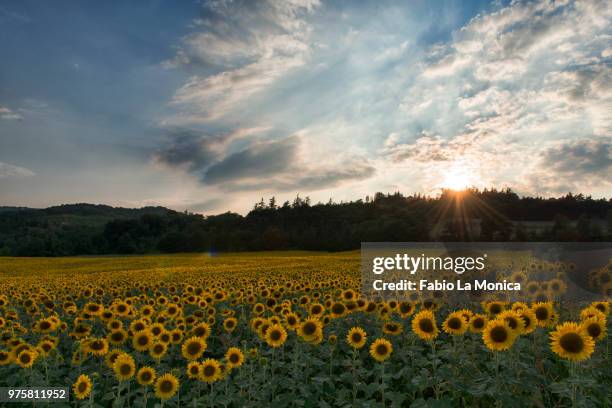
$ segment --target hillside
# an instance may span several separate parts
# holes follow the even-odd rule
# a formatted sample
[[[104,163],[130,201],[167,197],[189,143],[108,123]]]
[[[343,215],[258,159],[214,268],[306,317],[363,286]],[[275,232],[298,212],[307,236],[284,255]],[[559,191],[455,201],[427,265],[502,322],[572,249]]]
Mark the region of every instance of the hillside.
[[[446,191],[439,197],[377,193],[374,197],[350,202],[311,204],[309,199],[297,197],[292,203],[277,204],[273,197],[266,203],[262,200],[245,216],[229,213],[212,216],[178,212],[162,207],[148,207],[133,209],[90,204],[71,204],[39,209],[4,207],[0,211],[0,254],[16,256],[57,256],[90,254],[222,251],[293,249],[338,251],[356,249],[365,241],[509,241],[612,241],[612,201],[569,194],[559,198],[521,197],[509,190],[471,190],[461,193]]]

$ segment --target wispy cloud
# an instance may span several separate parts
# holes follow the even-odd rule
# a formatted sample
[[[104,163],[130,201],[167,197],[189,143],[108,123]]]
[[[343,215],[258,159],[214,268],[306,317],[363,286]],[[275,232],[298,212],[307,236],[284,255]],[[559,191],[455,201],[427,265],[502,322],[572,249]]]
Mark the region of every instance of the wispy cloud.
[[[166,119],[164,123],[183,124],[206,122],[233,113],[253,95],[263,91],[288,72],[305,64],[311,47],[308,41],[310,30],[304,16],[314,11],[320,2],[306,0],[286,2],[269,1],[259,2],[229,2],[223,1],[207,3],[205,12],[211,17],[196,20],[195,32],[184,39],[174,59],[163,63],[167,67],[195,66],[200,68],[203,74],[196,74],[176,92],[172,101],[179,113]]]
[[[0,105],[0,120],[20,120],[24,118],[21,114],[16,112],[12,110],[7,107],[3,106]]]
[[[14,165],[9,164],[4,162],[0,162],[0,178],[24,177],[29,177],[35,175],[34,172],[26,168]]]

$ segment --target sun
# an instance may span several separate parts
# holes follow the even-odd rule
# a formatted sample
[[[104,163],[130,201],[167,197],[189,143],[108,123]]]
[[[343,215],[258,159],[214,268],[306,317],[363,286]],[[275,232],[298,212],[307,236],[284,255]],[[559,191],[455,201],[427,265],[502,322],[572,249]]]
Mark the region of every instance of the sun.
[[[449,170],[445,175],[444,173],[444,178],[440,185],[441,188],[459,191],[460,190],[465,190],[473,184],[470,176],[466,173],[462,171],[457,171]]]

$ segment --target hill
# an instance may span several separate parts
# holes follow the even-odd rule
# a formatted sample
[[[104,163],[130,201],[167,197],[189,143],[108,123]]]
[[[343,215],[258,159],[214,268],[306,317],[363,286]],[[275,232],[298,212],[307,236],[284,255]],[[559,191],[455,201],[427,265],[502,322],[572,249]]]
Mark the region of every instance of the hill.
[[[4,206],[0,212],[0,254],[16,256],[57,256],[90,254],[222,251],[293,249],[338,251],[359,248],[362,241],[509,241],[612,241],[612,200],[570,194],[556,198],[520,197],[510,190],[470,190],[462,192],[445,191],[438,197],[377,193],[374,197],[350,202],[311,204],[308,198],[299,198],[278,206],[273,196],[267,203],[262,200],[245,216],[229,213],[212,216],[178,212],[162,207],[148,207],[133,209],[81,203],[38,209]]]

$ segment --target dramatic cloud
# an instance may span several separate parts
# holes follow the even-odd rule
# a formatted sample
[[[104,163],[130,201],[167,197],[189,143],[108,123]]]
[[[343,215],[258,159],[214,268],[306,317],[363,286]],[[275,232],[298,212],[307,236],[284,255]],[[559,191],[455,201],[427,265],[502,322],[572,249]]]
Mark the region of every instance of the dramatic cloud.
[[[423,59],[421,71],[402,103],[407,128],[392,132],[393,140],[385,142],[381,152],[395,162],[408,160],[422,164],[423,170],[440,162],[479,161],[486,170],[482,174],[485,184],[503,181],[508,185],[528,193],[540,193],[536,184],[524,183],[523,179],[559,179],[572,165],[577,168],[572,172],[573,182],[560,184],[558,188],[573,186],[575,190],[580,190],[582,180],[590,183],[599,170],[597,165],[605,162],[609,141],[571,140],[589,133],[592,138],[609,138],[612,134],[612,68],[608,51],[611,37],[612,6],[606,1],[585,1],[581,2],[515,2],[494,12],[478,16],[455,33],[451,42],[433,46]],[[549,141],[557,137],[571,141],[549,149]],[[398,134],[409,134],[410,130],[417,136],[398,138]],[[537,162],[547,162],[537,169],[530,164]],[[573,159],[560,160],[565,153]]]
[[[231,143],[249,136],[266,131],[269,128],[263,127],[255,127],[242,129],[220,135],[207,136],[197,131],[190,129],[176,129],[169,131],[167,143],[155,153],[153,158],[157,162],[173,167],[178,167],[191,172],[200,172],[221,157]]]
[[[216,184],[243,179],[267,177],[286,171],[297,159],[296,153],[299,145],[299,141],[297,137],[288,137],[288,138],[276,141],[256,143],[244,150],[230,155],[223,160],[207,169],[203,177],[203,182],[211,184]]]
[[[28,169],[21,167],[2,162],[0,162],[0,178],[19,177],[26,177],[33,176],[35,173]]]
[[[244,212],[261,196],[274,195],[280,200],[306,194],[314,201],[359,199],[378,191],[437,193],[444,186],[512,187],[520,194],[562,194],[571,191],[607,197],[611,195],[609,149],[612,138],[612,2],[601,0],[524,0],[480,2],[337,2],[322,0],[214,0],[202,2],[181,2],[129,7],[125,17],[137,22],[128,31],[108,30],[83,32],[83,27],[106,24],[107,15],[80,8],[74,9],[76,19],[56,21],[45,9],[26,9],[18,3],[0,8],[0,31],[17,44],[0,43],[9,57],[0,67],[0,88],[4,91],[0,109],[0,149],[4,159],[37,164],[37,176],[25,182],[4,180],[2,192],[16,202],[43,195],[35,204],[62,201],[55,197],[108,197],[109,175],[113,170],[125,174],[121,201],[157,203],[208,212],[228,209]],[[14,35],[14,30],[31,27],[14,19],[15,12],[63,28],[54,36]],[[76,31],[81,37],[73,50],[64,48]],[[45,175],[65,187],[49,188]]]
[[[205,73],[195,75],[176,92],[173,101],[179,111],[177,115],[167,119],[165,123],[193,123],[210,121],[228,114],[237,109],[253,95],[266,89],[289,71],[305,64],[310,48],[307,40],[310,30],[303,16],[313,11],[318,5],[318,0],[282,2],[273,1],[255,2],[212,2],[204,7],[211,17],[196,21],[198,31],[186,37],[175,58],[165,63],[165,67],[198,66]]]

